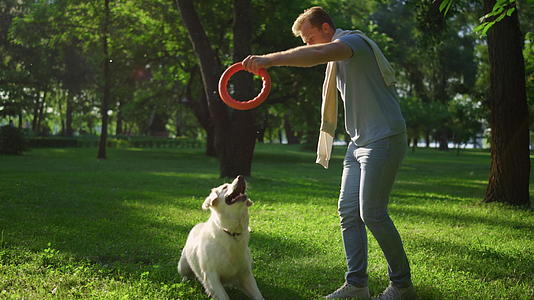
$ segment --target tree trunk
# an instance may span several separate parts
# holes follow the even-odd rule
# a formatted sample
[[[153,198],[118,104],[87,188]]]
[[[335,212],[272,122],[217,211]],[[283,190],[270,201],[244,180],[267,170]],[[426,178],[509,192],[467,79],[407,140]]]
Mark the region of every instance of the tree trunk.
[[[200,67],[211,120],[213,127],[214,144],[220,163],[220,177],[233,177],[237,175],[249,176],[251,160],[255,142],[250,142],[250,134],[256,132],[251,129],[255,127],[254,112],[246,111],[232,111],[232,118],[228,115],[229,110],[218,97],[218,82],[222,69],[215,52],[211,46],[194,8],[191,0],[175,0],[181,13],[184,24],[187,29],[195,52],[200,62]],[[250,6],[249,1],[245,1],[244,6],[237,11],[236,26],[241,30],[243,26],[250,27],[250,7],[247,12],[245,7]],[[235,40],[243,39],[241,43],[250,43],[250,36],[245,39],[236,35],[241,35],[240,30],[233,34]],[[246,91],[248,87],[240,86],[239,90]],[[238,48],[243,48],[240,43]],[[235,5],[240,7],[241,3]]]
[[[207,135],[206,140],[206,155],[214,157],[218,155],[215,147],[214,138],[214,131],[213,124],[211,120],[208,105],[207,99],[205,93],[200,93],[199,99],[193,96],[192,88],[193,90],[193,84],[196,79],[198,68],[194,68],[190,73],[190,79],[187,85],[185,94],[186,100],[183,104],[190,105],[194,114],[199,122],[206,132]]]
[[[108,128],[109,118],[108,114],[110,99],[110,80],[109,67],[110,61],[108,45],[109,23],[110,19],[110,15],[109,0],[104,0],[105,5],[104,10],[104,20],[101,35],[102,33],[102,41],[104,58],[103,65],[103,82],[104,80],[103,96],[101,108],[101,120],[102,124],[100,137],[99,148],[97,156],[98,159],[106,159],[106,147],[108,132]]]
[[[439,144],[438,148],[439,148],[440,151],[447,151],[449,150],[448,143],[448,137],[447,133],[445,129],[442,129],[438,131],[438,135],[437,137]]]
[[[41,101],[42,101],[40,96],[36,97],[35,96],[36,102],[34,103],[33,110],[32,129],[33,133],[37,133],[38,129],[37,127],[38,124],[39,112],[41,105]]]
[[[251,176],[251,167],[256,138],[257,129],[256,120],[256,110],[250,110],[244,111],[238,110],[231,110],[231,134],[227,137],[226,150],[227,159],[221,162],[221,177],[234,177],[238,175]],[[252,22],[251,21],[251,7],[250,0],[234,0],[233,29],[233,38],[234,50],[233,57],[234,61],[242,61],[251,51]],[[252,74],[247,72],[239,72],[234,77],[234,81],[236,89],[235,96],[238,99],[250,99],[254,97],[253,82]]]
[[[182,129],[183,125],[182,116],[179,111],[176,113],[175,120],[175,134],[177,137],[185,135]]]
[[[169,118],[170,117],[166,114],[154,111],[148,127],[148,133],[150,136],[159,137],[168,137],[168,132],[166,128],[166,125]],[[153,109],[157,111],[157,107]]]
[[[44,135],[45,133],[42,125],[44,117],[44,113],[46,105],[46,100],[48,93],[48,88],[46,87],[43,95],[43,99],[40,101],[40,105],[38,115],[36,127],[37,132],[39,132],[39,135]]]
[[[222,67],[217,59],[216,53],[211,46],[193,5],[191,0],[175,0],[181,14],[184,24],[187,29],[194,50],[200,62],[200,66],[205,95],[207,100],[209,112],[213,126],[213,135],[214,139],[213,144],[217,151],[220,162],[226,158],[225,152],[225,137],[230,128],[227,112],[227,107],[219,100],[218,91],[218,77],[221,73]]]
[[[265,135],[266,129],[265,122],[261,122],[264,123],[260,126],[259,126],[257,134],[257,142],[261,143],[265,143]]]
[[[491,134],[491,164],[488,184],[484,202],[502,202],[515,205],[530,206],[529,191],[529,181],[530,165],[529,154],[528,113],[526,97],[524,59],[522,53],[522,35],[520,31],[517,9],[510,17],[506,17],[501,21],[496,23],[488,32],[488,47],[490,66],[490,95],[489,104],[491,112],[490,120]],[[488,13],[495,4],[495,0],[485,0],[485,9]]]
[[[429,90],[428,92],[427,88],[424,83],[424,76],[419,69],[419,65],[409,61],[402,64],[407,72],[407,74],[409,81],[413,86],[413,95],[417,98],[421,99],[423,103],[429,103],[430,101]]]
[[[123,111],[122,113],[123,106],[123,102],[121,99],[118,104],[116,119],[116,129],[115,133],[117,136],[122,135],[124,134],[125,130],[124,131],[123,116]]]
[[[287,140],[288,144],[297,144],[299,143],[299,139],[297,135],[295,133],[292,126],[289,118],[289,114],[285,114],[287,115],[284,115],[284,127]]]
[[[73,97],[71,92],[67,92],[67,96],[66,98],[67,102],[66,105],[65,126],[65,136],[72,137],[73,135],[72,120],[73,122],[73,107],[74,109],[73,101]]]

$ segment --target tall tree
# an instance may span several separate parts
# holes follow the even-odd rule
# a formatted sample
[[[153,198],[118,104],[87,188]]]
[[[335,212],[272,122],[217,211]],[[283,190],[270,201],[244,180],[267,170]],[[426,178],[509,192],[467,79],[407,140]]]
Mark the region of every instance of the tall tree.
[[[101,106],[101,131],[99,144],[99,148],[97,156],[98,159],[106,159],[106,147],[108,132],[109,117],[108,113],[110,101],[110,89],[111,91],[110,80],[111,82],[109,69],[110,65],[109,46],[109,39],[110,13],[110,0],[104,0],[104,11],[101,29],[101,36],[103,56],[103,60],[102,64],[103,70],[103,96]]]
[[[74,132],[73,127],[73,119],[74,111],[76,106],[75,99],[81,92],[83,88],[87,83],[87,75],[90,71],[86,57],[81,53],[81,49],[77,47],[78,41],[63,46],[62,55],[64,67],[59,79],[67,91],[65,115],[64,128],[63,135],[72,137]]]
[[[523,37],[520,30],[517,9],[511,15],[494,24],[488,32],[488,50],[491,69],[490,76],[490,97],[489,102],[491,113],[490,121],[491,133],[491,165],[489,179],[484,202],[503,202],[516,205],[530,205],[529,190],[530,161],[529,156],[529,131],[528,110],[526,96],[524,58],[522,53],[523,43]],[[485,11],[490,12],[496,4],[496,0],[485,0]]]
[[[484,0],[484,9],[487,14],[483,17],[484,22],[477,27],[484,35],[487,31],[488,52],[490,65],[490,93],[488,101],[490,110],[491,146],[491,164],[488,184],[484,202],[500,202],[522,206],[530,206],[529,189],[530,164],[529,151],[529,119],[526,93],[525,70],[523,51],[523,36],[520,29],[517,6],[518,0]],[[441,0],[440,9],[446,13],[452,6],[455,0]]]
[[[231,122],[231,131],[228,137],[230,141],[226,143],[226,152],[231,158],[221,165],[221,175],[226,176],[233,177],[240,174],[251,175],[251,167],[256,138],[257,127],[255,110],[249,110],[247,111],[232,111]],[[233,19],[233,61],[241,61],[247,57],[251,52],[251,41],[253,25],[251,16],[252,10],[250,0],[234,0]],[[238,99],[250,99],[254,97],[253,82],[252,74],[245,72],[236,73],[235,83],[236,89],[235,97]]]
[[[181,13],[184,24],[188,31],[193,48],[199,60],[202,78],[210,115],[214,126],[214,144],[220,164],[220,177],[233,177],[237,175],[250,176],[251,172],[252,155],[254,148],[256,130],[255,129],[254,111],[235,111],[227,108],[219,98],[218,93],[218,80],[223,68],[210,42],[193,4],[193,0],[176,0],[176,4]],[[250,52],[250,31],[242,27],[251,27],[250,6],[250,0],[244,0],[234,2],[234,43],[235,51],[234,58],[242,57]],[[246,96],[250,95],[252,78],[246,78],[239,79],[239,92]]]

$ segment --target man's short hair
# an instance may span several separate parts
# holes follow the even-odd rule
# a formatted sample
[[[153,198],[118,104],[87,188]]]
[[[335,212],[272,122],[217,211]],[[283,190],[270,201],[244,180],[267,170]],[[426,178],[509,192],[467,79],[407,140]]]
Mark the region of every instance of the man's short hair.
[[[319,6],[315,6],[308,9],[304,10],[304,12],[300,14],[294,22],[292,27],[292,31],[295,36],[298,37],[301,35],[301,28],[303,23],[307,20],[309,21],[311,25],[315,27],[320,29],[323,23],[328,23],[334,30],[335,28],[334,23],[330,17],[323,8]]]

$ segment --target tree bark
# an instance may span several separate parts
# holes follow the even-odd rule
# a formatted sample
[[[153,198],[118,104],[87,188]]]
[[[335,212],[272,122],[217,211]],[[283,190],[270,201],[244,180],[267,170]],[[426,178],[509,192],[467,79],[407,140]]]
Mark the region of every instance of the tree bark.
[[[221,163],[221,175],[224,177],[234,177],[238,175],[251,176],[251,167],[257,132],[256,115],[256,110],[250,110],[245,111],[237,110],[231,110],[231,133],[226,144],[226,153],[230,157]],[[241,61],[249,55],[251,51],[251,39],[252,33],[251,10],[250,0],[234,0],[233,21],[233,38],[234,50],[233,57],[234,61]],[[250,99],[254,97],[253,82],[252,74],[245,72],[239,72],[234,77],[234,81],[236,89],[235,96],[238,99]]]
[[[288,144],[299,144],[299,139],[292,127],[291,122],[289,116],[289,114],[285,114],[284,117],[284,128]]]
[[[176,0],[176,4],[181,13],[184,24],[187,29],[193,48],[200,62],[200,69],[209,112],[213,125],[214,130],[213,134],[214,140],[213,144],[217,151],[220,162],[226,159],[225,148],[225,138],[230,126],[226,106],[219,100],[218,93],[218,77],[221,73],[222,67],[217,59],[216,53],[211,46],[191,0]]]
[[[21,110],[20,110],[18,114],[18,128],[21,129],[22,129],[23,123],[23,114]]]
[[[153,118],[151,118],[151,121],[148,127],[148,133],[150,136],[157,137],[168,137],[169,134],[167,128],[166,130],[166,125],[168,121],[169,117],[167,114],[159,112],[154,112],[153,114]]]
[[[73,135],[72,120],[73,122],[73,107],[74,109],[73,101],[73,97],[71,92],[67,91],[67,95],[66,99],[67,101],[66,105],[65,124],[65,136],[72,137]]]
[[[191,70],[190,74],[190,78],[186,88],[186,93],[185,95],[187,100],[186,104],[190,105],[194,114],[199,122],[206,132],[207,135],[206,140],[206,155],[216,157],[217,153],[214,142],[214,128],[210,116],[207,99],[205,93],[200,93],[200,96],[197,100],[193,95],[193,84],[195,81],[197,76],[198,67],[196,67]]]
[[[188,31],[195,53],[199,59],[202,78],[210,116],[213,126],[214,145],[220,164],[220,177],[233,177],[237,175],[250,176],[250,166],[254,144],[250,144],[250,137],[254,123],[254,112],[231,111],[231,117],[229,113],[230,109],[225,106],[218,96],[218,81],[222,68],[201,24],[191,0],[175,0],[181,13],[184,24]],[[240,8],[233,7],[238,17],[236,18],[237,26],[241,31],[243,26],[251,27],[250,18],[250,7],[246,10],[246,6],[250,6],[249,0],[234,4]],[[244,39],[241,43],[250,42],[250,34],[247,39],[235,35],[247,34],[237,30],[234,34],[234,40]],[[239,90],[247,91],[247,86],[240,86]],[[244,47],[239,44],[239,48]],[[234,54],[234,58],[238,56]]]
[[[40,101],[41,101],[40,97],[36,97],[36,101],[34,104],[33,111],[32,126],[32,130],[35,134],[37,131],[37,124],[39,115]]]
[[[438,144],[439,144],[438,149],[441,151],[447,151],[449,150],[448,143],[448,134],[446,130],[446,129],[441,128],[443,129],[438,130],[437,136]]]
[[[117,112],[116,125],[116,129],[115,133],[117,136],[122,135],[123,135],[125,131],[124,129],[123,110],[122,112],[123,106],[123,102],[121,99],[118,104]]]
[[[109,52],[108,37],[109,33],[110,11],[109,4],[110,0],[104,0],[105,7],[104,8],[104,18],[102,30],[102,42],[104,58],[103,65],[103,79],[104,83],[103,92],[103,96],[101,108],[101,132],[100,137],[99,148],[97,156],[98,159],[106,159],[106,147],[108,132],[108,128],[109,118],[108,114],[110,99],[110,76],[109,67],[110,61]]]
[[[491,134],[491,164],[488,184],[484,202],[502,202],[515,205],[530,206],[529,191],[529,175],[530,171],[528,121],[528,111],[526,97],[524,59],[522,53],[522,35],[520,31],[517,9],[510,17],[506,17],[501,21],[496,23],[488,32],[488,49],[490,65],[490,95],[489,104],[491,112],[490,120]],[[489,13],[495,4],[495,0],[485,0],[485,10]]]
[[[46,100],[48,93],[48,88],[45,89],[43,97],[39,111],[39,115],[37,124],[37,128],[40,133],[40,135],[44,135],[45,134],[43,126],[44,115],[46,104]]]

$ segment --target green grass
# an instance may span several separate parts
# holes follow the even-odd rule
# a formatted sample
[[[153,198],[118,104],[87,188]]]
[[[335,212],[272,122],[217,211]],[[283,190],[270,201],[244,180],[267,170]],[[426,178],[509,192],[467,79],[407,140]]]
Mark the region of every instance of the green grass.
[[[194,224],[205,221],[209,215],[199,207],[211,188],[223,182],[218,176],[218,162],[203,155],[203,150],[151,149],[109,149],[109,160],[96,161],[96,149],[86,148],[33,150],[21,157],[0,155],[0,299],[99,299],[207,299],[198,281],[182,282],[176,270],[176,264],[188,233]],[[411,264],[414,283],[421,299],[534,299],[534,213],[496,204],[481,204],[488,175],[489,153],[466,150],[459,155],[428,150],[407,154],[391,197],[390,212],[403,238]],[[254,273],[265,299],[319,299],[342,284],[345,267],[337,210],[343,148],[336,148],[330,170],[314,164],[314,153],[300,151],[298,147],[275,145],[258,145],[253,164],[253,176],[249,181],[249,195],[255,203],[250,209],[252,230],[250,246],[254,261]],[[370,236],[369,267],[371,294],[376,295],[388,285],[387,265],[375,240]],[[229,289],[231,299],[246,299],[239,290]]]

